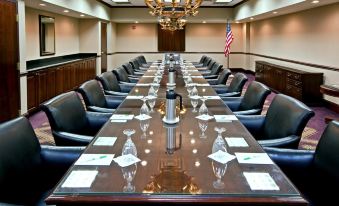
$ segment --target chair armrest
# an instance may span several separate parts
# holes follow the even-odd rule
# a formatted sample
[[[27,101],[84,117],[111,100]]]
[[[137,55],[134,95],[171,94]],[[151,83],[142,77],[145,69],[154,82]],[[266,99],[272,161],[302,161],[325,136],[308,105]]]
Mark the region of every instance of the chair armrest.
[[[144,72],[134,71],[134,75],[140,76],[139,75],[141,76],[144,75]]]
[[[196,67],[203,67],[203,64],[201,63],[197,63],[193,62],[192,64]]]
[[[87,106],[87,110],[91,112],[106,113],[111,114],[116,111],[115,110],[115,109],[110,108],[106,108],[94,106]]]
[[[257,137],[261,133],[265,120],[266,117],[262,115],[253,115],[249,116],[245,115],[237,115],[237,117],[242,124],[246,127],[253,136]]]
[[[249,110],[238,111],[232,112],[236,115],[260,115],[260,114],[262,110],[260,109],[253,109]]]
[[[217,92],[220,97],[239,97],[240,96],[240,92],[231,92],[221,93],[221,94]]]
[[[129,93],[118,92],[106,90],[104,91],[106,95],[121,96],[122,96],[126,97],[128,94]]]
[[[218,84],[216,85],[211,85],[212,88],[216,89],[220,88],[223,89],[228,88],[228,86],[223,84]]]
[[[221,98],[226,105],[232,110],[230,111],[238,111],[243,98],[244,97],[221,97]]]
[[[124,84],[119,84],[121,91],[122,92],[124,93],[128,93],[134,88],[136,84],[134,83],[126,83]]]
[[[125,97],[119,96],[117,96],[105,95],[106,104],[107,108],[111,109],[115,109],[124,101]]]
[[[130,82],[133,83],[137,83],[139,80],[139,78],[134,78],[128,77]]]
[[[295,135],[291,135],[286,137],[274,139],[260,140],[258,142],[261,146],[266,147],[273,147],[284,148],[297,149],[301,138],[300,137]]]
[[[128,75],[129,78],[133,78],[138,79],[144,74],[136,75],[138,74],[134,74],[132,75]]]
[[[206,79],[209,84],[212,85],[217,85],[217,83],[218,79]]]
[[[207,69],[205,70],[201,70],[203,71],[199,70],[199,72],[203,75],[210,75],[211,71],[212,70]]]
[[[133,86],[134,87],[136,83],[127,82],[119,81],[119,85],[121,86],[122,85],[126,85]]]
[[[85,146],[89,144],[93,138],[92,136],[83,135],[66,132],[57,131],[53,131],[53,135],[57,137],[58,139],[59,140],[55,139],[56,145],[65,146]]]
[[[203,73],[203,77],[206,79],[214,79],[218,78],[218,75],[204,75]]]
[[[52,167],[65,167],[67,168],[71,166],[79,157],[82,154],[86,147],[71,147],[51,146],[41,145],[41,156],[43,163],[48,165]]]
[[[108,113],[104,113],[92,112],[87,111],[86,114],[87,120],[90,127],[93,128],[93,132],[96,133],[100,130],[103,125],[107,122],[112,115],[113,114]]]

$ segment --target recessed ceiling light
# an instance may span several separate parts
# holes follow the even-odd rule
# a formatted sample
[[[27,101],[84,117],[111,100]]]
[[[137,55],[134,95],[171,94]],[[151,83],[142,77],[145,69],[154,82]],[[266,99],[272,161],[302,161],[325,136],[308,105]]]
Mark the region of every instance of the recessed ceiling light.
[[[249,19],[253,20],[255,18],[252,17]]]
[[[236,21],[237,24],[241,22],[237,21]]]
[[[129,2],[129,0],[112,0],[113,2],[118,3]]]
[[[65,13],[68,13],[70,11],[68,10],[64,10]]]
[[[140,22],[136,21],[134,22],[137,24]]]
[[[279,12],[275,11],[274,10],[273,14],[277,14]]]
[[[41,6],[46,6],[46,4],[42,3],[38,4]]]
[[[79,16],[83,17],[86,15],[82,14]]]
[[[217,0],[214,2],[219,3],[228,3],[234,1],[232,0]]]
[[[203,21],[201,22],[205,24],[206,22],[207,21]]]
[[[320,2],[317,0],[312,1],[313,4],[316,4]]]

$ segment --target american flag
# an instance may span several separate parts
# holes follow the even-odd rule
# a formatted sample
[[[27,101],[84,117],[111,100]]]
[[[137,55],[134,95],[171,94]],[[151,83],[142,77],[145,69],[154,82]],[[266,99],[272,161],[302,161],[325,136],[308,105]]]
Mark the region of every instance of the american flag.
[[[230,53],[230,49],[231,43],[232,43],[234,38],[231,28],[230,24],[227,21],[226,32],[226,40],[224,52],[226,58]]]

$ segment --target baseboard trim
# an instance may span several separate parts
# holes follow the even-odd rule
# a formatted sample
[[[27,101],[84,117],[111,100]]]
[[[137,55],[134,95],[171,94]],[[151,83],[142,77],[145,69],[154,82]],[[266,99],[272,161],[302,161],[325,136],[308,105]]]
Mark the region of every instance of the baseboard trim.
[[[229,69],[233,72],[243,72],[243,73],[255,75],[255,72],[251,70],[247,70],[243,68],[231,68]]]
[[[325,107],[326,107],[331,110],[339,114],[339,105],[335,103],[329,101],[325,99],[324,98],[324,103]]]

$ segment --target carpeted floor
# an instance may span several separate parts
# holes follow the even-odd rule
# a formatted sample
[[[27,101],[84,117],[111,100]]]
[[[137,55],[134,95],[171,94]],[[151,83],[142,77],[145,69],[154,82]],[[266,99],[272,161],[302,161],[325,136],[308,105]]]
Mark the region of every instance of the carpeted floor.
[[[339,118],[339,114],[332,111],[324,107],[310,107],[315,112],[315,116],[310,120],[302,134],[302,139],[299,148],[304,149],[314,150],[321,135],[326,125],[324,121],[324,116],[330,116]],[[54,145],[54,141],[51,132],[50,126],[47,118],[44,112],[38,112],[30,117],[29,119],[38,137],[41,144],[50,145]],[[269,95],[265,102],[263,114],[265,114],[272,100],[276,94],[272,93],[273,94]],[[246,90],[248,84],[255,79],[253,75],[247,75],[249,80],[243,89]],[[227,82],[231,81],[231,79]]]

